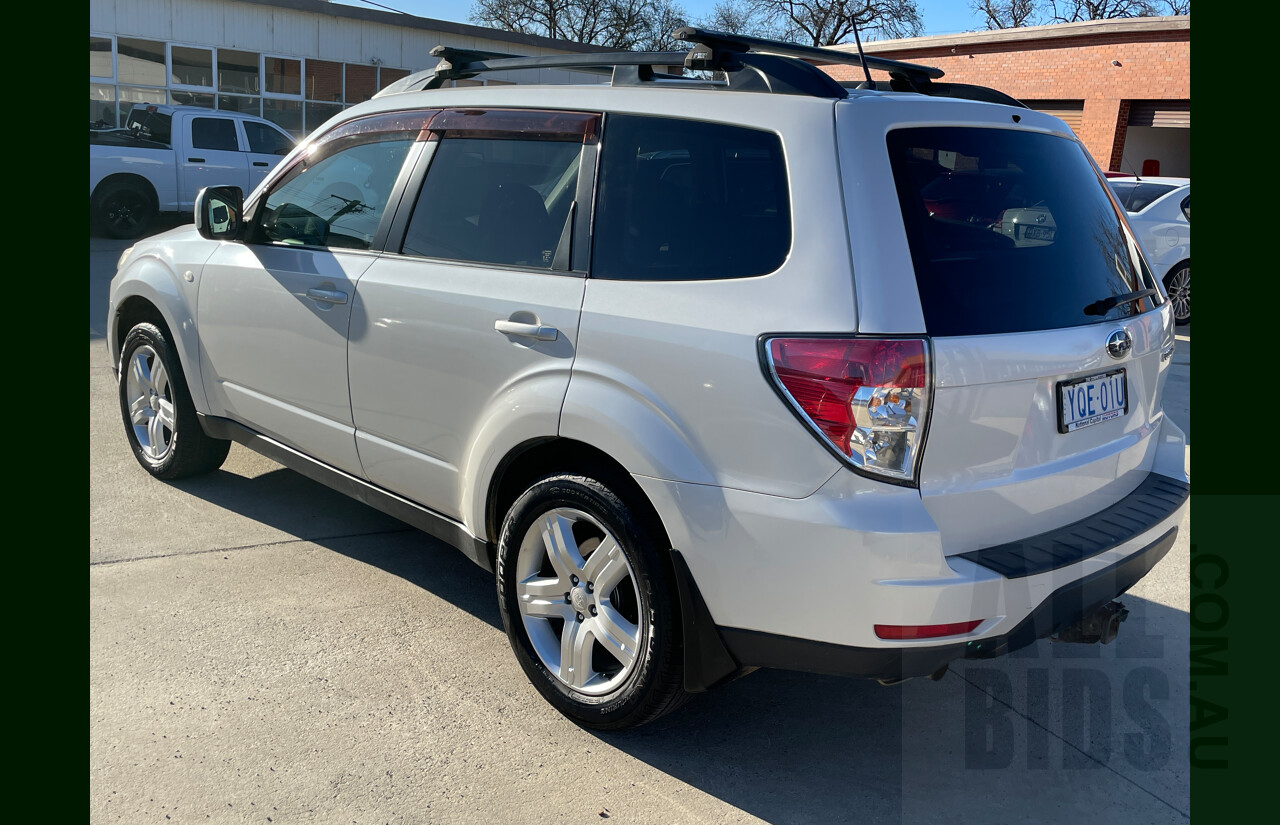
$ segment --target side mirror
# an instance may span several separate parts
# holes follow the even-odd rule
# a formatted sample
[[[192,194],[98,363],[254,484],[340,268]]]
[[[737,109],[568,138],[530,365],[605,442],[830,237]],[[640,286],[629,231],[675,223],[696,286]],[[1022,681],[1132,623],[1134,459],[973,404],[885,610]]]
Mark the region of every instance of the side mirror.
[[[236,238],[240,233],[243,210],[243,194],[238,186],[215,186],[201,189],[196,197],[194,211],[195,226],[200,235],[208,239],[229,240]]]

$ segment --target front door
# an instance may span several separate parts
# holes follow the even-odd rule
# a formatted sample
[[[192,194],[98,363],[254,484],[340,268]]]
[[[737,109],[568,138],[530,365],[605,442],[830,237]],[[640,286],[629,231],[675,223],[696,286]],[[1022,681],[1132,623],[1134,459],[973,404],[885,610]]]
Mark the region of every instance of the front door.
[[[575,353],[586,263],[586,211],[575,204],[589,203],[599,117],[577,113],[466,110],[441,112],[431,123],[433,155],[424,155],[425,177],[415,199],[411,182],[399,211],[408,216],[401,245],[392,244],[358,282],[349,351],[351,399],[360,459],[370,480],[448,516],[465,521],[466,469],[488,451],[502,453],[511,440],[554,436]]]
[[[416,149],[419,130],[371,118],[344,125],[316,142],[315,148],[274,182],[259,207],[246,209],[253,216],[246,243],[222,243],[205,266],[197,299],[205,388],[214,414],[226,416],[342,470],[360,475],[347,382],[347,339],[357,281],[376,259],[400,169]]]

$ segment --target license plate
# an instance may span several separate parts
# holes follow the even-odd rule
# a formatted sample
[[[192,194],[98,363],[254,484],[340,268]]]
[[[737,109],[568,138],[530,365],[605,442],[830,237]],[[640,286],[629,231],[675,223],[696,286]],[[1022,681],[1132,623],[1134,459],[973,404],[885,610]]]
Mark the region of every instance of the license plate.
[[[1055,229],[1047,227],[1027,226],[1024,231],[1024,237],[1028,239],[1043,240],[1053,240],[1055,233]]]
[[[1122,417],[1127,414],[1127,385],[1125,369],[1121,368],[1105,373],[1059,383],[1057,388],[1058,406],[1058,429],[1060,433],[1067,433],[1106,421]]]

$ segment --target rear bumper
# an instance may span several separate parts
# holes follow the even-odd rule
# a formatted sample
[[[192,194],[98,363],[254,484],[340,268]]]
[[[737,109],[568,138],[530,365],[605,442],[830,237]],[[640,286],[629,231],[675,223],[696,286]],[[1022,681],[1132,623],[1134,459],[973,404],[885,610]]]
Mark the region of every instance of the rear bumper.
[[[1168,552],[1176,539],[1176,526],[1134,554],[1057,589],[1009,631],[964,642],[910,648],[868,648],[838,645],[736,628],[717,628],[727,650],[740,667],[766,667],[836,675],[865,677],[890,680],[931,675],[949,663],[962,658],[991,658],[1006,654],[1054,634],[1077,621],[1082,616],[1122,594],[1144,577]]]
[[[1167,553],[1187,512],[1190,489],[1183,469],[1185,452],[1182,432],[1167,419],[1156,438],[1150,470],[1134,483],[1131,494],[1084,519],[1029,538],[949,556],[944,553],[943,536],[914,489],[883,486],[850,473],[839,473],[811,497],[790,499],[722,488],[635,477],[660,513],[688,581],[684,586],[701,606],[699,647],[716,647],[724,654],[706,675],[722,670],[729,656],[740,668],[761,666],[890,679],[931,674],[956,658],[998,656],[1053,634],[1130,588]],[[939,639],[885,640],[875,634],[874,625],[931,625],[980,621],[971,633]]]

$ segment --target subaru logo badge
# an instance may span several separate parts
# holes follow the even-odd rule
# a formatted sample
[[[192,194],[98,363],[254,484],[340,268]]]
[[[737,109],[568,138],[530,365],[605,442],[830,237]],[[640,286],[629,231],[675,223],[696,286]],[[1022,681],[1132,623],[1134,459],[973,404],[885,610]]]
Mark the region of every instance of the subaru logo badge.
[[[1116,359],[1122,358],[1129,353],[1132,348],[1132,335],[1125,329],[1120,329],[1111,333],[1106,342],[1106,349],[1110,356]]]

